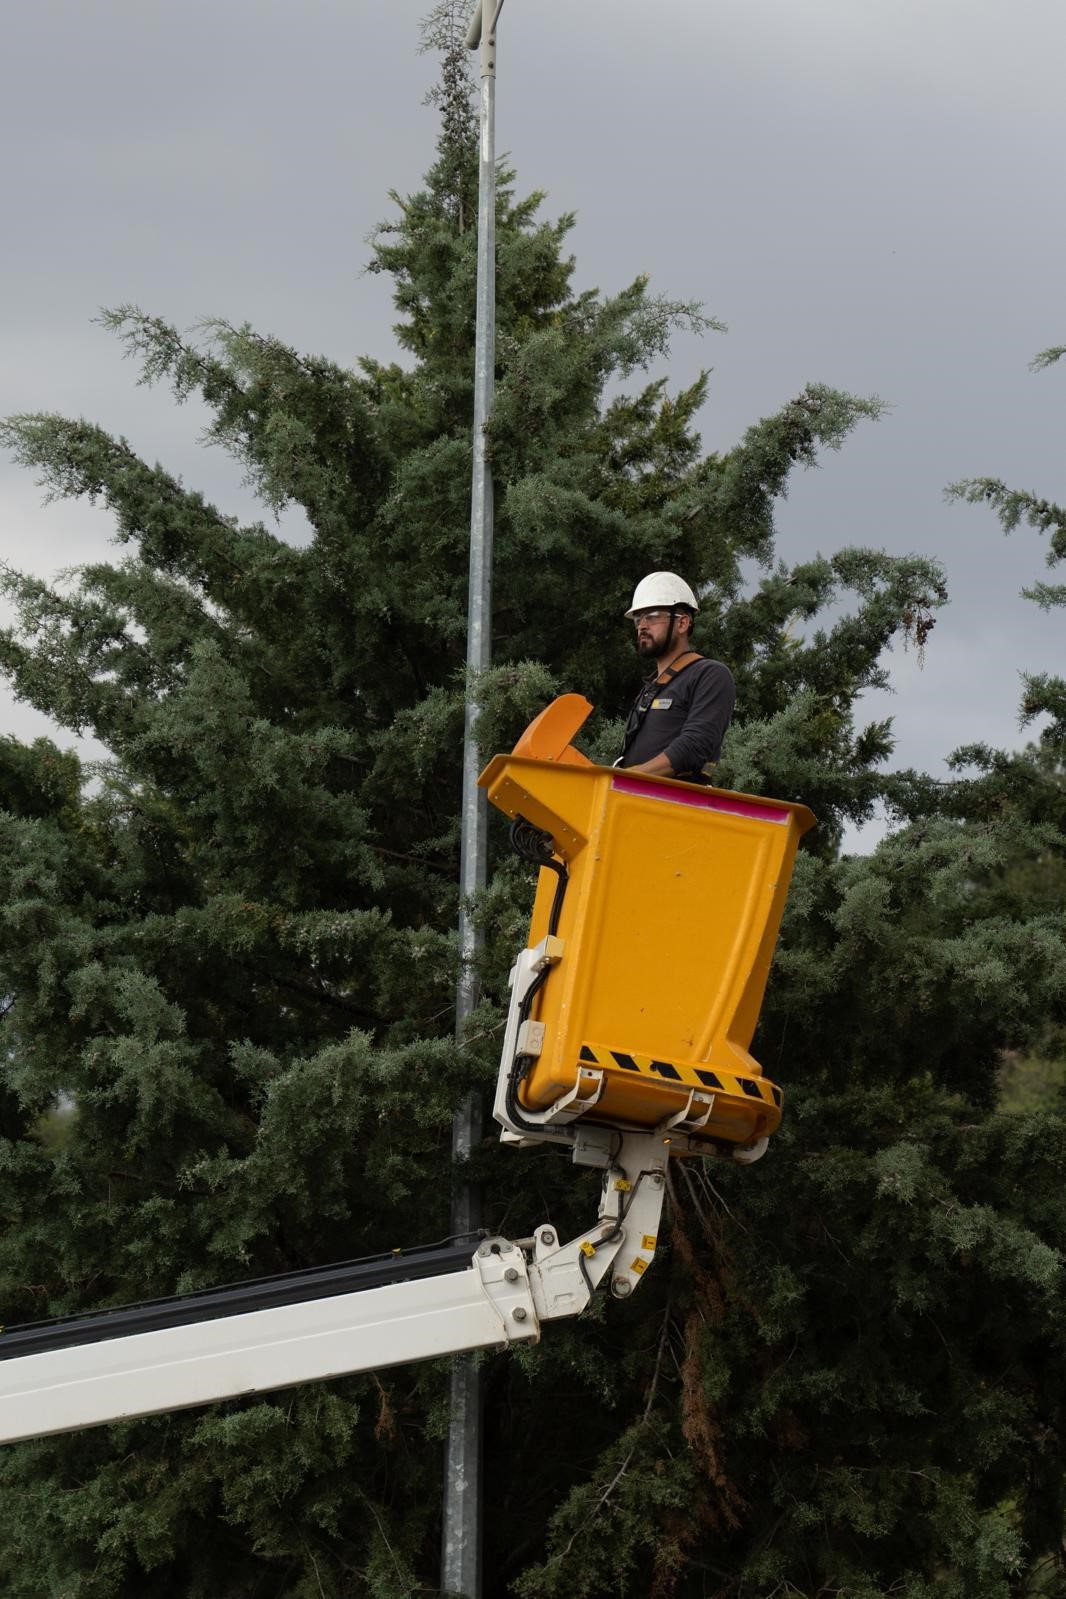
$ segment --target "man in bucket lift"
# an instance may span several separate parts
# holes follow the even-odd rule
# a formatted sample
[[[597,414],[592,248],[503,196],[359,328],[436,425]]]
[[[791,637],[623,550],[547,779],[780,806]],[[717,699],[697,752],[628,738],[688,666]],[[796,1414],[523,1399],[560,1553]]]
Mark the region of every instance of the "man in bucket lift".
[[[629,715],[622,754],[614,764],[639,773],[704,784],[711,782],[708,771],[716,762],[734,710],[735,686],[731,673],[722,663],[707,659],[691,648],[690,637],[698,600],[689,585],[673,572],[654,572],[638,582],[626,618],[634,623],[638,653],[644,660],[654,660],[657,672],[647,680]]]

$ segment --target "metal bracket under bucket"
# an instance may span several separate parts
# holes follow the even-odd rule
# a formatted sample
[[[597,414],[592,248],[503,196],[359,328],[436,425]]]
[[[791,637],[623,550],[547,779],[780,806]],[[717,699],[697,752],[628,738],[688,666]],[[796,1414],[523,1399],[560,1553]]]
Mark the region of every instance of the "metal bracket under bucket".
[[[700,1130],[706,1126],[711,1116],[715,1101],[715,1094],[692,1090],[689,1095],[687,1102],[683,1109],[659,1123],[655,1129],[657,1133],[668,1134],[673,1131],[688,1133]],[[698,1110],[703,1110],[701,1115],[694,1114]]]

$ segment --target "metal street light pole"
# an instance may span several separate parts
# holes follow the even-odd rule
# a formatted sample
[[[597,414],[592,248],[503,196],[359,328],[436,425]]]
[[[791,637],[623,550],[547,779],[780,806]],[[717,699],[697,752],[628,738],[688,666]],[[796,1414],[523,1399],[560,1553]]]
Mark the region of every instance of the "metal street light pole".
[[[481,942],[471,914],[471,898],[485,886],[487,874],[487,805],[478,783],[476,674],[490,665],[493,510],[493,485],[485,430],[492,413],[495,359],[495,170],[494,137],[496,26],[504,0],[477,0],[465,43],[470,50],[480,47],[480,139],[473,447],[467,649],[468,685],[465,710],[460,864],[459,971],[456,1008],[456,1034],[460,1039],[478,998],[475,961]],[[481,1599],[482,1475],[480,1372],[469,1358],[460,1358],[453,1369],[449,1428],[445,1454],[441,1588],[446,1593]],[[467,1161],[481,1136],[482,1109],[479,1095],[470,1094],[453,1118],[452,1154],[458,1166]],[[453,1198],[452,1232],[474,1236],[480,1224],[480,1193],[460,1175]]]

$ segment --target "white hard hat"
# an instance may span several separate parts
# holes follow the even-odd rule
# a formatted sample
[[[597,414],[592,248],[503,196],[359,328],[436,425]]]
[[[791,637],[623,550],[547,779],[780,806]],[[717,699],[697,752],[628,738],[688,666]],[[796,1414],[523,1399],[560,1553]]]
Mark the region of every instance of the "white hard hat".
[[[658,607],[670,608],[679,605],[687,606],[694,612],[699,610],[695,594],[686,582],[673,572],[654,572],[643,578],[637,585],[632,597],[631,608],[625,613],[626,619],[633,619],[637,612]]]

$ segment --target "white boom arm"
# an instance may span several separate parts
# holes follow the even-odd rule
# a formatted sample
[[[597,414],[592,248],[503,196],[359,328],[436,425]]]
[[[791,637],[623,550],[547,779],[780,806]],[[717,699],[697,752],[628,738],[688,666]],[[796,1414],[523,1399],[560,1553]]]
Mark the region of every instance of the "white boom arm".
[[[176,1323],[146,1331],[120,1331],[121,1311],[0,1333],[0,1442],[10,1442],[285,1387],[298,1383],[483,1348],[538,1340],[541,1321],[579,1314],[609,1270],[613,1294],[626,1297],[654,1256],[670,1140],[661,1134],[604,1134],[617,1147],[607,1165],[597,1224],[571,1243],[560,1246],[553,1226],[543,1224],[532,1239],[515,1242],[493,1238],[482,1243],[465,1269],[263,1308],[197,1319],[196,1300],[166,1302]],[[397,1261],[394,1274],[402,1280],[405,1263]],[[189,1320],[180,1320],[184,1303],[189,1305]]]
[[[537,1336],[536,1320],[515,1321],[515,1312],[529,1307],[530,1297],[524,1258],[516,1247],[504,1244],[496,1254],[477,1256],[469,1269],[425,1279],[122,1336],[108,1335],[106,1315],[101,1316],[97,1340],[0,1360],[0,1440],[7,1442],[258,1392],[320,1378]]]

